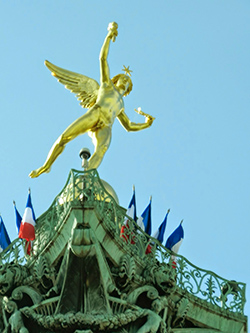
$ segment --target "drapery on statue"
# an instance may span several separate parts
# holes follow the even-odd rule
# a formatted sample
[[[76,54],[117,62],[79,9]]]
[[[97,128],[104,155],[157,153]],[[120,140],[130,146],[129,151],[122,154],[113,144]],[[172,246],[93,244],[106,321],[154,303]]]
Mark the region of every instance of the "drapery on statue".
[[[116,116],[123,127],[128,131],[138,131],[150,127],[153,122],[154,118],[138,109],[138,113],[145,115],[145,123],[132,123],[124,112],[124,106],[123,97],[129,94],[132,89],[132,82],[130,78],[130,69],[125,67],[125,74],[119,74],[110,79],[109,67],[107,61],[110,43],[111,39],[114,43],[118,33],[118,27],[117,23],[113,22],[108,25],[108,33],[101,49],[99,58],[100,62],[100,85],[94,80],[86,76],[69,71],[56,66],[45,60],[45,64],[55,77],[68,89],[77,96],[81,106],[88,109],[86,113],[72,123],[59,137],[55,142],[49,152],[45,163],[39,168],[33,171],[28,175],[32,178],[36,177],[45,172],[49,172],[52,165],[56,159],[63,151],[67,143],[82,134],[88,132],[91,137],[95,147],[94,153],[90,159],[88,169],[98,168],[111,142],[111,130]]]

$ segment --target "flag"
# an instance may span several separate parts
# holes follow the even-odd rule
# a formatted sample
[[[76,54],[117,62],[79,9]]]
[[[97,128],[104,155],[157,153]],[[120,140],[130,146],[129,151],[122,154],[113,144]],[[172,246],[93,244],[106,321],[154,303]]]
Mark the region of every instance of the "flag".
[[[28,198],[25,210],[22,219],[19,232],[19,238],[26,239],[27,241],[31,241],[35,239],[35,216],[31,200],[31,194],[29,190]]]
[[[3,221],[2,217],[0,215],[0,252],[1,252],[7,248],[10,244],[11,242],[8,234]]]
[[[22,218],[16,207],[15,201],[13,201],[15,211],[16,221],[16,225],[17,233],[19,234],[20,227],[22,219]]]
[[[151,205],[152,197],[150,197],[150,201],[148,205],[142,214],[141,217],[138,218],[137,223],[141,228],[144,231],[149,235],[151,235]]]
[[[126,214],[127,215],[132,218],[133,218],[135,222],[137,218],[136,215],[136,207],[135,192],[135,188],[133,185],[133,194],[130,202],[128,206],[128,208]],[[128,219],[125,217],[123,224],[121,228],[120,237],[124,238],[126,241],[127,243],[127,238],[128,238],[124,233],[126,228],[128,228]],[[133,241],[134,235],[131,240],[132,245],[133,244],[136,243]]]
[[[153,235],[154,239],[155,238],[162,243],[163,243],[164,235],[166,227],[167,222],[167,218],[170,211],[170,208],[167,212],[167,213],[163,221],[157,230]]]
[[[135,222],[137,220],[136,213],[136,207],[135,192],[135,188],[133,185],[133,194],[127,210],[126,214],[130,217],[134,219]]]
[[[172,252],[177,253],[184,238],[184,231],[182,226],[182,222],[183,222],[182,220],[180,224],[168,238],[166,242],[165,247],[172,251]]]
[[[180,224],[168,238],[166,242],[165,247],[177,254],[179,250],[181,244],[184,238],[184,231],[182,225],[183,219]],[[172,268],[175,269],[176,269],[177,265],[176,264],[176,258],[173,254],[171,257],[172,264]]]

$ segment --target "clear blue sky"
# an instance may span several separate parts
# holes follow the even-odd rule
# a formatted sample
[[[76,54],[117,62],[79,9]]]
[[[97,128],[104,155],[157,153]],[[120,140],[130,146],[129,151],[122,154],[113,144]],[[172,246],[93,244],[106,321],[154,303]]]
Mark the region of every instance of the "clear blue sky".
[[[125,99],[126,112],[133,122],[144,122],[143,117],[136,114],[133,110],[140,106],[144,112],[151,114],[157,118],[151,128],[137,133],[126,133],[117,120],[114,125],[111,146],[98,170],[101,178],[110,183],[116,191],[122,206],[127,207],[131,197],[133,183],[136,189],[138,215],[143,211],[152,195],[153,231],[161,223],[168,208],[171,208],[167,228],[168,236],[184,218],[185,238],[179,252],[197,266],[214,271],[222,277],[248,283],[250,274],[249,258],[250,244],[249,240],[250,228],[249,206],[250,202],[249,152],[250,126],[249,104],[250,74],[250,2],[246,0],[239,1],[225,0],[193,1],[179,0],[141,1],[86,1],[82,0],[66,1],[15,1],[0,1],[0,39],[1,43],[0,62],[1,73],[0,94],[1,119],[0,124],[1,143],[0,148],[1,163],[0,176],[0,211],[11,238],[16,238],[14,212],[12,202],[14,198],[21,215],[24,211],[29,186],[31,188],[34,207],[37,217],[45,211],[64,185],[71,168],[81,169],[78,154],[81,147],[87,147],[93,152],[91,140],[87,135],[81,136],[69,144],[53,166],[51,172],[36,179],[28,179],[29,172],[43,163],[52,144],[65,128],[85,111],[79,105],[75,97],[54,79],[43,63],[45,58],[61,67],[87,75],[99,81],[99,53],[109,22],[116,21],[119,25],[119,34],[116,42],[112,43],[109,56],[111,76],[120,73],[123,65],[130,66],[133,71],[134,90]],[[250,301],[244,310],[249,315]],[[249,289],[246,296],[250,300]]]

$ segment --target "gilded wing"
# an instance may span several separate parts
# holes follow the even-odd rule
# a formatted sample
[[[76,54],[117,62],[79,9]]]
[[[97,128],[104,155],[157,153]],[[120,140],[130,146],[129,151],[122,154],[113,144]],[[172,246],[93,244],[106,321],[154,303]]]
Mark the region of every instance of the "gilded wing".
[[[80,105],[84,108],[89,108],[94,105],[96,101],[99,88],[99,85],[97,81],[81,74],[80,74],[66,70],[55,65],[46,60],[45,64],[50,71],[53,76],[57,78],[58,82],[62,83],[65,87],[75,94],[80,102]]]

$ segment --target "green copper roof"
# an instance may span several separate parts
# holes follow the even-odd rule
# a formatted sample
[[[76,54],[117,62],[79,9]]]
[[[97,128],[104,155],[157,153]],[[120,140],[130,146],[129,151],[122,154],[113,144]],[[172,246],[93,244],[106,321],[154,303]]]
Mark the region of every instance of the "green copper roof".
[[[36,230],[36,238],[33,244],[33,255],[30,257],[23,257],[22,241],[18,239],[11,244],[1,255],[1,266],[6,263],[15,262],[23,265],[27,260],[27,266],[31,265],[38,256],[48,248],[60,231],[62,223],[69,214],[72,209],[82,209],[82,207],[93,207],[102,220],[103,225],[108,232],[112,234],[114,241],[121,245],[124,251],[135,258],[140,265],[145,265],[145,262],[171,263],[171,257],[172,253],[156,240],[144,233],[132,219],[125,214],[125,209],[119,206],[110,194],[105,190],[96,170],[83,171],[71,170],[69,176],[65,185],[61,192],[57,195],[49,209],[37,219]],[[239,282],[227,280],[210,271],[204,270],[194,265],[184,257],[180,255],[175,255],[177,264],[175,270],[177,282],[177,286],[180,292],[184,292],[199,298],[203,304],[219,308],[223,311],[228,311],[232,313],[244,314],[245,292],[246,284]],[[128,227],[125,232],[124,237],[120,237],[120,231],[125,218],[128,220]],[[148,246],[151,246],[151,252],[146,255]]]

